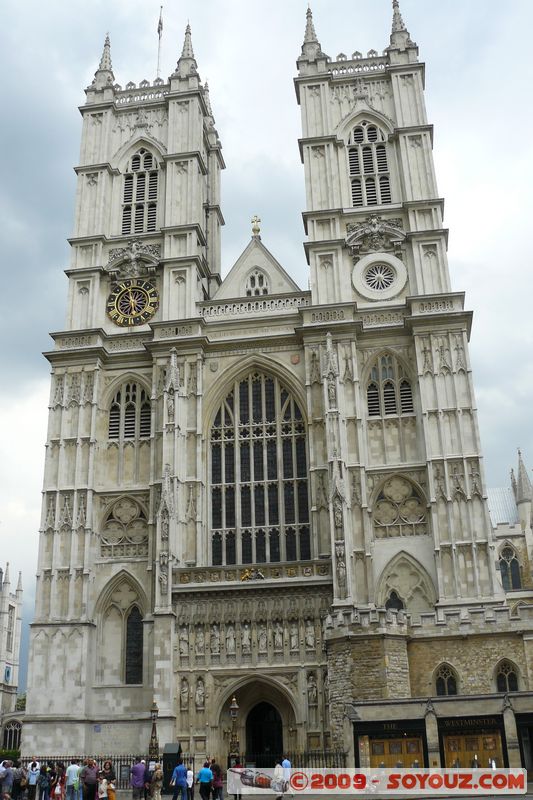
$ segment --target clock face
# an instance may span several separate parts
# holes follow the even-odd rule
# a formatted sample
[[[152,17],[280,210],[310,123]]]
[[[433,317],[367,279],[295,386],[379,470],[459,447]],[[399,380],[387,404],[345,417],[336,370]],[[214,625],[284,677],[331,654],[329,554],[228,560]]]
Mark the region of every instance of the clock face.
[[[157,290],[150,282],[139,279],[127,279],[115,284],[107,300],[107,313],[111,320],[120,326],[125,327],[146,324],[156,312],[159,305],[159,298]]]

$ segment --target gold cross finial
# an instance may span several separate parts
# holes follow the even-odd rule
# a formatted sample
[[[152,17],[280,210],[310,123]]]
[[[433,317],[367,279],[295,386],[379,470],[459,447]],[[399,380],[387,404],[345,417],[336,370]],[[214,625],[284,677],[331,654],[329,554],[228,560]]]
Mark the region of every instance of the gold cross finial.
[[[251,220],[252,226],[252,235],[254,236],[258,236],[260,232],[260,227],[261,219],[256,215],[254,215]]]

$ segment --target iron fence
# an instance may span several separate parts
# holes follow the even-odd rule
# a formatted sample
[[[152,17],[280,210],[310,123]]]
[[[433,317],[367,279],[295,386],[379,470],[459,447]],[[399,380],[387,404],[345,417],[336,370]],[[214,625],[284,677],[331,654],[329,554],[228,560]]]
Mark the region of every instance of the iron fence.
[[[86,759],[93,758],[100,768],[105,761],[110,761],[116,774],[116,789],[126,789],[130,788],[130,770],[136,758],[141,757],[148,765],[150,760],[147,755],[139,753],[133,754],[110,755],[94,754],[45,755],[37,756],[34,759],[41,764],[45,764],[52,761],[55,764],[62,763],[67,767],[70,763],[72,759],[76,759],[77,763],[81,766]],[[179,757],[183,759],[184,763],[191,766],[195,771],[195,758],[193,754],[181,753]],[[34,760],[33,758],[23,758],[22,762],[26,766]],[[160,754],[159,761],[163,765],[163,754]]]
[[[304,751],[284,751],[278,754],[254,753],[243,752],[240,756],[240,762],[242,766],[248,765],[266,768],[269,767],[273,768],[278,760],[280,763],[283,758],[287,757],[291,763],[293,768],[344,768],[346,765],[346,753],[341,750],[308,750]]]

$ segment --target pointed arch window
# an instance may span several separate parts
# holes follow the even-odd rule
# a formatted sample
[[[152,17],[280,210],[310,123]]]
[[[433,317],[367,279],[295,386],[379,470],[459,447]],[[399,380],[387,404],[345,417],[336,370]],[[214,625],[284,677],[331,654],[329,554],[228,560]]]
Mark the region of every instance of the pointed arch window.
[[[455,671],[447,664],[443,664],[436,670],[435,680],[436,696],[449,696],[458,695],[457,687],[458,683]]]
[[[402,366],[392,354],[385,354],[378,357],[371,367],[367,384],[367,399],[368,417],[406,416],[414,414],[413,396],[411,383]]]
[[[496,680],[497,692],[507,693],[510,692],[516,692],[519,690],[518,679],[518,672],[516,667],[509,660],[502,660],[498,666],[496,672]]]
[[[507,546],[502,549],[499,559],[500,572],[504,591],[518,590],[522,588],[521,572],[519,560],[513,547]]]
[[[19,750],[20,748],[22,725],[20,721],[13,720],[6,724],[3,731],[3,750]]]
[[[403,601],[395,590],[392,590],[389,595],[385,603],[385,608],[388,610],[393,610],[397,611],[404,610],[405,606]]]
[[[135,234],[155,231],[157,222],[157,207],[159,174],[157,161],[152,153],[143,148],[132,156],[126,168],[123,185],[122,208],[122,226],[121,231],[123,235]]]
[[[278,379],[255,371],[234,384],[217,412],[210,434],[211,560],[213,564],[258,564],[272,562],[305,560],[311,558],[311,548],[308,495],[306,427],[300,407],[294,398]]]
[[[392,200],[390,178],[390,171],[386,140],[386,134],[376,125],[366,120],[362,120],[351,132],[348,143],[348,165],[351,188],[352,205],[356,207],[391,204]]]
[[[143,680],[143,627],[142,616],[139,609],[135,604],[132,608],[126,618],[125,643],[125,669],[124,682],[127,684],[142,684]]]
[[[108,422],[108,438],[121,441],[150,438],[151,432],[151,404],[147,393],[142,386],[134,382],[125,382],[118,390],[114,396],[110,406]]]

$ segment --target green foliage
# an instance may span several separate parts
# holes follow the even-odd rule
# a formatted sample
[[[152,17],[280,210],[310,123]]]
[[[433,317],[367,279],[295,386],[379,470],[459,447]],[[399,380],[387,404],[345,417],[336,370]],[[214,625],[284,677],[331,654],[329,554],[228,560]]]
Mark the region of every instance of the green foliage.
[[[5,760],[17,760],[20,756],[20,750],[10,750],[0,749],[0,761]]]

